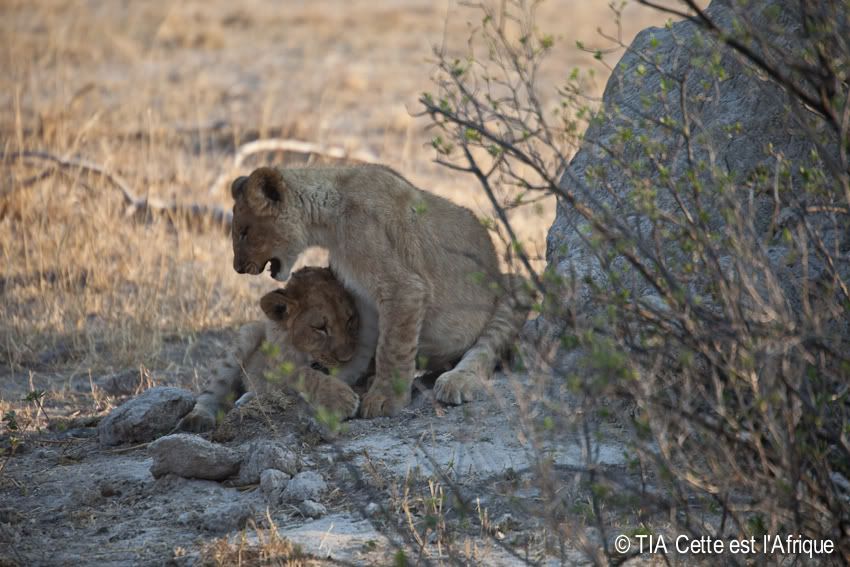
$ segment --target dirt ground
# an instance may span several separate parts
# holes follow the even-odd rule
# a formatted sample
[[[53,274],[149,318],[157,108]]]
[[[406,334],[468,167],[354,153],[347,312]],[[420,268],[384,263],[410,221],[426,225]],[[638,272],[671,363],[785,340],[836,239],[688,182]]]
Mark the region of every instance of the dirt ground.
[[[260,316],[256,298],[276,285],[270,278],[238,276],[232,269],[229,237],[215,227],[191,227],[179,221],[134,222],[114,184],[87,168],[59,166],[44,155],[93,163],[138,196],[229,208],[227,189],[214,181],[244,173],[260,163],[305,163],[317,158],[290,152],[259,153],[233,169],[233,157],[242,143],[270,137],[304,141],[363,155],[393,166],[417,184],[487,216],[493,213],[474,181],[435,164],[427,117],[418,117],[420,94],[433,89],[434,47],[461,54],[481,13],[454,1],[405,0],[296,2],[210,0],[205,2],[9,1],[0,6],[0,283],[0,565],[131,564],[196,563],[209,548],[244,537],[263,549],[274,529],[317,559],[329,556],[359,564],[393,562],[400,544],[438,562],[460,557],[474,564],[516,563],[528,552],[538,560],[557,558],[542,526],[507,516],[517,492],[500,489],[509,483],[532,503],[540,496],[522,486],[533,455],[517,422],[504,417],[514,411],[509,396],[452,409],[434,405],[426,393],[399,418],[352,422],[338,440],[299,448],[331,484],[325,517],[312,521],[289,509],[266,510],[256,491],[173,477],[153,479],[146,447],[102,448],[93,436],[95,422],[122,402],[155,384],[197,389],[240,323]],[[574,67],[597,71],[591,95],[600,94],[609,69],[575,46],[577,40],[591,48],[609,45],[596,32],[618,33],[605,2],[595,0],[544,1],[538,11],[538,29],[557,38],[552,54],[539,77],[545,104],[557,105],[557,89]],[[552,201],[512,213],[521,238],[542,266],[545,235],[555,213]],[[666,17],[631,5],[625,9],[621,34],[626,43],[643,27],[662,24]],[[474,500],[436,514],[433,491],[449,491],[449,478]],[[579,454],[565,451],[552,461],[567,470]],[[602,462],[619,467],[616,442]],[[370,502],[382,505],[381,517],[365,512]],[[217,529],[215,515],[239,519]],[[322,262],[318,250],[304,261]],[[249,516],[258,524],[244,529]]]
[[[390,564],[402,549],[409,560],[494,565],[544,561],[585,562],[584,556],[576,549],[557,550],[532,510],[546,501],[531,477],[542,451],[561,472],[561,491],[581,493],[581,481],[572,471],[586,463],[579,440],[531,448],[521,422],[505,417],[518,400],[509,393],[461,407],[446,408],[434,403],[427,389],[416,396],[412,405],[398,417],[351,421],[335,439],[321,439],[313,422],[304,421],[301,404],[289,404],[284,411],[265,410],[262,418],[234,410],[228,435],[211,435],[233,449],[248,448],[250,439],[276,439],[297,452],[302,468],[320,472],[330,485],[322,500],[327,515],[313,519],[305,517],[295,505],[270,506],[256,485],[246,486],[168,475],[155,479],[150,472],[152,460],[145,443],[106,448],[98,444],[92,420],[77,420],[28,437],[19,454],[9,461],[0,493],[0,536],[6,545],[5,562],[23,565],[76,564],[82,559],[97,565],[215,564],[216,551],[230,543],[224,564],[234,563],[234,550],[244,538],[246,548],[263,549],[269,528],[299,548],[306,562],[347,562],[351,564]],[[607,441],[596,457],[597,466],[627,474],[615,427],[605,428]],[[497,379],[522,388],[522,378],[501,376]]]

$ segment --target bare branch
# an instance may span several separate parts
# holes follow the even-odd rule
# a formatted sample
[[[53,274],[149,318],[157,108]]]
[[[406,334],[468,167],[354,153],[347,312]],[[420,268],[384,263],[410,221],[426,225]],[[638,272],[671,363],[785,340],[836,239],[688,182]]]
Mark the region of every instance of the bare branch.
[[[152,214],[183,218],[191,222],[206,221],[221,225],[228,230],[232,221],[232,212],[216,206],[192,203],[187,204],[174,202],[166,202],[158,199],[136,197],[129,185],[123,178],[100,165],[84,159],[58,156],[47,151],[35,150],[27,150],[22,152],[0,153],[0,160],[20,161],[33,160],[52,162],[56,167],[80,171],[100,177],[119,191],[126,206],[125,216],[145,217]]]

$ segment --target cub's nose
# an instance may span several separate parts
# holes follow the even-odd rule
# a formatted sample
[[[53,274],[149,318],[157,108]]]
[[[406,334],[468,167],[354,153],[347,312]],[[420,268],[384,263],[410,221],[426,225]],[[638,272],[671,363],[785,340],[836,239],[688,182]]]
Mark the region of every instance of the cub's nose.
[[[350,346],[345,346],[335,349],[334,355],[340,363],[344,363],[348,362],[353,358],[356,351],[356,345]]]
[[[233,266],[235,271],[239,274],[245,274],[247,271],[246,265],[242,263],[237,262],[236,258],[234,261]]]

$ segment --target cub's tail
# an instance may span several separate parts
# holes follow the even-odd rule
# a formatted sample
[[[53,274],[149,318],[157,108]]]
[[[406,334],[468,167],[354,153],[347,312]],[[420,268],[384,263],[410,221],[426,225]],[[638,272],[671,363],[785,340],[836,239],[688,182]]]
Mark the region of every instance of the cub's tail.
[[[482,386],[484,381],[490,378],[500,357],[508,351],[527,318],[532,306],[534,294],[528,281],[524,277],[510,274],[503,277],[504,289],[489,320],[478,339],[464,355],[454,368],[440,376],[435,385],[435,396],[444,403],[458,404],[473,399]]]
[[[483,374],[491,374],[499,358],[505,355],[511,347],[523,325],[526,321],[531,310],[535,295],[529,281],[523,276],[516,274],[508,274],[504,276],[505,290],[497,302],[493,315],[475,344],[469,352],[480,351],[491,354],[493,360]]]

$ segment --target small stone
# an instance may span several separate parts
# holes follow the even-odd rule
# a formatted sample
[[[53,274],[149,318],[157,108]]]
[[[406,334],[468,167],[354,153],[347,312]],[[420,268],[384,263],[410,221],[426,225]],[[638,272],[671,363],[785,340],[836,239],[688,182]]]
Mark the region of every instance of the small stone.
[[[154,387],[116,408],[98,424],[98,434],[100,443],[104,445],[115,445],[123,443],[140,443],[153,440],[173,430],[179,420],[193,408],[195,399],[191,392],[174,387]]]
[[[100,484],[100,493],[102,497],[107,498],[119,495],[121,495],[121,490],[114,485],[108,481],[105,481]]]
[[[25,520],[24,516],[17,510],[13,508],[9,507],[10,508],[0,508],[0,524],[4,524],[15,525]]]
[[[212,443],[196,435],[188,434],[173,434],[159,439],[149,445],[148,450],[153,458],[153,464],[150,470],[154,477],[158,478],[169,473],[182,477],[212,480],[222,480],[231,476],[239,470],[241,458],[237,452],[223,446]]]
[[[518,524],[510,513],[505,513],[496,520],[492,525],[499,531],[503,532],[507,532],[515,528]]]
[[[260,487],[261,491],[270,505],[276,506],[282,501],[282,494],[286,487],[290,479],[290,475],[276,469],[266,469],[261,473],[260,480]]]
[[[253,400],[257,397],[256,392],[247,392],[241,396],[234,404],[234,408],[240,408]]]
[[[47,448],[43,448],[39,447],[41,448],[36,448],[33,452],[33,456],[38,459],[45,459],[50,458],[55,456],[55,453],[51,450]]]
[[[130,369],[109,376],[101,381],[100,386],[107,394],[114,396],[128,395],[134,393],[137,389],[142,384],[143,378],[138,369]]]
[[[313,471],[305,471],[294,476],[288,483],[282,495],[283,501],[298,503],[307,500],[316,500],[327,490],[327,486],[323,478],[320,474]]]
[[[238,484],[243,485],[259,483],[262,472],[268,469],[274,469],[282,471],[290,475],[296,474],[298,469],[298,459],[295,453],[279,442],[262,440],[254,442],[249,446],[243,463],[239,471]]]
[[[181,525],[197,525],[200,519],[199,514],[195,511],[184,511],[177,516],[177,523]]]
[[[253,515],[254,511],[250,505],[240,502],[231,502],[208,508],[202,512],[200,519],[201,527],[207,531],[213,533],[226,533],[242,529]]]
[[[317,519],[327,514],[327,510],[325,506],[312,500],[306,500],[299,504],[298,508],[302,515],[308,518]]]
[[[380,512],[381,508],[378,504],[374,502],[369,502],[365,508],[365,512],[368,517],[373,517]]]

